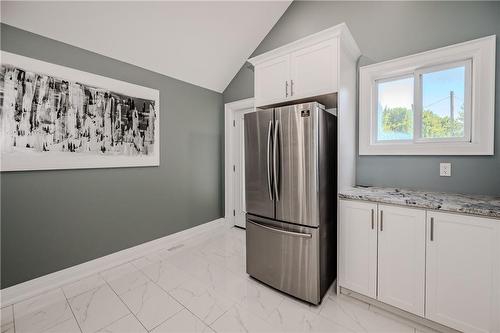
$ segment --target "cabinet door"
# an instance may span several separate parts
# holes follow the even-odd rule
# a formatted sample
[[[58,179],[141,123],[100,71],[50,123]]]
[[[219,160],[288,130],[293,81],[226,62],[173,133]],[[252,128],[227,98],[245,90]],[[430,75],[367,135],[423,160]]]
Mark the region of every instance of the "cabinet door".
[[[378,261],[378,300],[415,314],[424,316],[425,274],[425,210],[379,205]]]
[[[289,78],[290,80],[290,55],[279,57],[255,66],[255,94],[256,106],[263,106],[287,100],[290,95]]]
[[[377,205],[372,203],[340,200],[340,255],[339,278],[339,285],[370,297],[375,298],[376,294],[377,236],[377,223],[376,219],[377,211]]]
[[[500,221],[483,218],[434,212],[427,212],[427,234],[426,305],[426,317],[432,320],[465,332],[500,332],[500,288]]]
[[[290,86],[292,98],[295,99],[309,97],[338,91],[338,38],[334,39],[311,46],[292,53],[291,60],[291,79]]]

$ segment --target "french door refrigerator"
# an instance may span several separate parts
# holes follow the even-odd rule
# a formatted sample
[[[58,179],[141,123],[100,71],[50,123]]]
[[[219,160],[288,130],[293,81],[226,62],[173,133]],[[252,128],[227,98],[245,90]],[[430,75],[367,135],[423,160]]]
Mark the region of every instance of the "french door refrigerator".
[[[244,123],[245,133],[245,187],[247,218],[246,245],[246,268],[249,275],[275,288],[311,303],[318,304],[336,276],[337,162],[337,117],[333,113],[327,112],[321,104],[315,102],[256,111],[245,115]]]

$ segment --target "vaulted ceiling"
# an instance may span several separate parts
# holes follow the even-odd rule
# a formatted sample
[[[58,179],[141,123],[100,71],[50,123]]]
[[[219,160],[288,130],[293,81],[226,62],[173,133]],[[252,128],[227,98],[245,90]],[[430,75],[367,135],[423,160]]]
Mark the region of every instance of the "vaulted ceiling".
[[[137,1],[133,2],[117,1],[102,2],[44,1],[1,1],[1,22],[135,65],[219,92],[223,91],[240,68],[285,11],[292,1],[236,1],[214,2],[209,1],[193,2]]]

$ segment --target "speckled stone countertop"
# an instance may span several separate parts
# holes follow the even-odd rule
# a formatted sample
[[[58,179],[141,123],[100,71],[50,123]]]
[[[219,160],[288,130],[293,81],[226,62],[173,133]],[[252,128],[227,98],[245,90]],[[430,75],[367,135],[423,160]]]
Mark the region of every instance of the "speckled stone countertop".
[[[339,198],[343,199],[362,200],[390,204],[415,207],[427,209],[476,215],[495,218],[500,218],[500,197],[446,193],[404,189],[399,188],[379,187],[369,187],[358,186],[339,192]]]

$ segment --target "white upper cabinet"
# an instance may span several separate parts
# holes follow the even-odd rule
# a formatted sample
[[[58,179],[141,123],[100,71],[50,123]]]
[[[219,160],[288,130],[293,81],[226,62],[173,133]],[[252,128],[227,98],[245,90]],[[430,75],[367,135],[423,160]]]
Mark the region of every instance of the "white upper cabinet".
[[[319,32],[250,59],[249,62],[253,64],[255,69],[255,101],[256,107],[261,107],[336,93],[339,89],[341,77],[339,76],[341,63],[340,57],[341,51],[354,63],[360,55],[359,49],[345,24],[341,24]],[[347,83],[355,78],[346,78]]]
[[[363,202],[349,201],[340,201],[340,260],[339,275],[340,285],[367,296],[374,298],[376,297],[377,255],[377,204]]]
[[[379,205],[378,261],[378,300],[415,314],[424,316],[425,274],[425,210]]]
[[[288,98],[291,93],[290,81],[289,77],[290,59],[290,55],[286,55],[271,60],[256,66],[255,69],[255,96],[258,96],[259,100],[264,101],[268,104],[279,102]]]
[[[434,212],[428,212],[427,219],[427,262],[426,281],[427,285],[426,302],[426,317],[430,319],[464,332],[500,332],[500,221],[491,219]]]
[[[311,46],[292,53],[291,58],[291,80],[290,84],[291,90],[291,98],[296,99],[305,98],[311,96],[316,96],[338,91],[338,39],[334,39]]]

